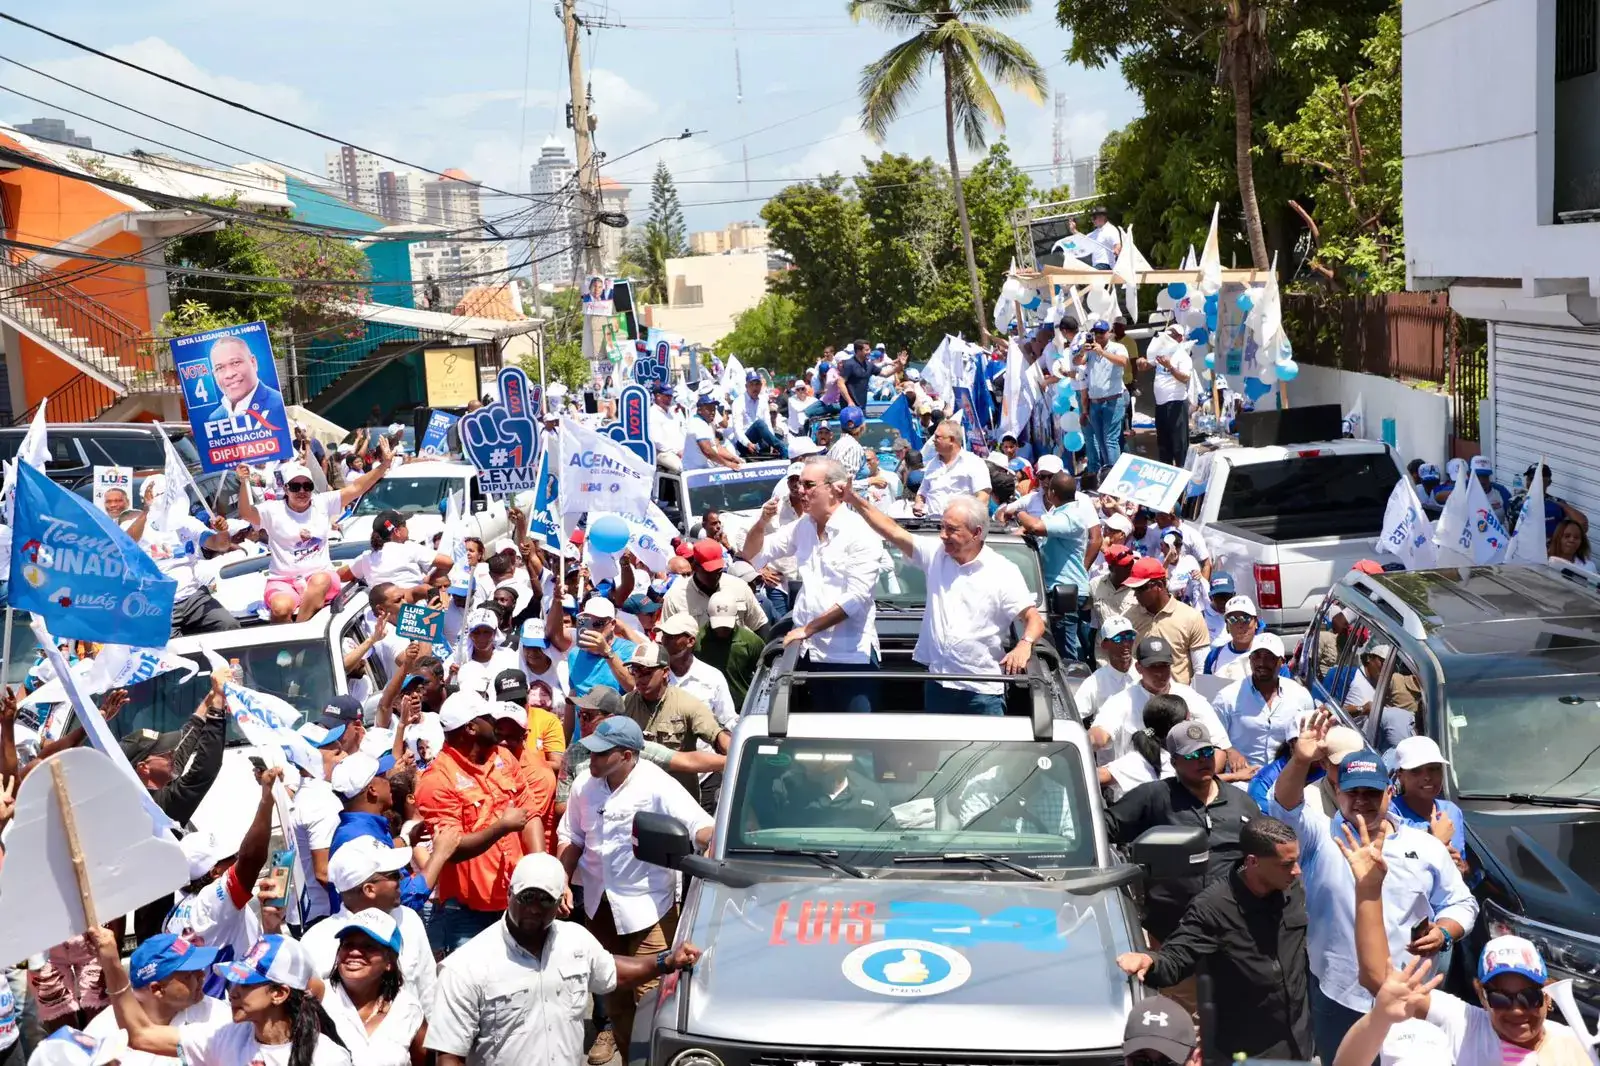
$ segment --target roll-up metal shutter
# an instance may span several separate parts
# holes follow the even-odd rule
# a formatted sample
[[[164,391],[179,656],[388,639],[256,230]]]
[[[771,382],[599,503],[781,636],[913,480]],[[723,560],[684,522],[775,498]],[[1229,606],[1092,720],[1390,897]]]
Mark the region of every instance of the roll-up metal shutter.
[[[1600,330],[1571,329],[1499,322],[1493,323],[1490,358],[1495,479],[1515,490],[1518,477],[1543,454],[1553,473],[1552,491],[1595,520],[1600,520]]]

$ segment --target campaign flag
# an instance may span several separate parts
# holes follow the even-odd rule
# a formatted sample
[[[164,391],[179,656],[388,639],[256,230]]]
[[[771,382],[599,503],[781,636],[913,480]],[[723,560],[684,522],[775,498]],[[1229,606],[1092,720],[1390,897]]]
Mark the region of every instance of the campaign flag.
[[[449,434],[461,417],[442,410],[432,410],[422,440],[419,445],[419,457],[442,457],[449,454]]]
[[[90,502],[61,487],[29,465],[19,466],[11,552],[13,578],[9,585],[10,606],[33,613],[57,636],[142,647],[160,647],[169,640],[176,584],[115,522]]]
[[[202,649],[213,672],[220,672],[228,679],[223,682],[222,689],[228,711],[235,724],[251,745],[274,751],[283,750],[292,762],[314,775],[322,774],[322,760],[315,747],[295,730],[295,724],[301,716],[300,711],[279,697],[244,687],[234,676],[234,671],[222,657],[208,649]]]
[[[554,449],[546,447],[541,454],[535,498],[528,519],[528,530],[531,535],[541,536],[546,544],[555,547],[560,545],[563,534],[558,502],[558,483],[551,470],[551,453]]]
[[[737,356],[730,354],[719,379],[718,392],[730,403],[745,390],[745,369]]]
[[[1119,458],[1100,486],[1101,494],[1135,503],[1159,513],[1174,513],[1191,480],[1189,473],[1183,469],[1124,452]]]
[[[103,646],[99,654],[72,664],[72,673],[82,690],[92,694],[130,687],[164,673],[183,670],[185,682],[198,671],[198,666],[189,658],[157,648],[135,648],[122,645],[108,644]],[[59,678],[53,678],[21,700],[23,706],[53,704],[66,699],[65,688]]]
[[[946,335],[925,365],[922,376],[922,387],[937,400],[947,402],[952,399],[956,380],[950,369],[949,353],[952,345],[961,343],[958,339]]]
[[[91,746],[98,750],[137,783],[142,806],[151,819],[153,835],[161,836],[178,827],[157,805],[123,752],[119,742],[97,708],[91,709],[43,619],[35,612],[30,622],[37,644],[53,667],[57,678],[63,679],[65,693]]]
[[[1393,555],[1409,569],[1426,569],[1437,565],[1437,552],[1434,543],[1434,526],[1423,510],[1408,479],[1401,478],[1395,485],[1387,502],[1381,531],[1376,544],[1376,551],[1380,554],[1386,552]]]
[[[630,529],[629,547],[640,561],[652,572],[664,571],[673,552],[672,541],[678,534],[677,528],[655,503],[651,502],[643,512],[618,512]]]
[[[539,419],[543,391],[518,367],[503,367],[497,376],[501,400],[462,416],[458,423],[463,450],[476,469],[480,489],[487,495],[508,495],[534,489],[542,434]]]
[[[1052,248],[1051,252],[1062,251],[1064,260],[1071,258],[1089,261],[1097,251],[1101,250],[1105,247],[1088,235],[1082,234],[1071,234],[1059,240]]]
[[[921,450],[924,440],[920,424],[912,410],[909,395],[902,393],[886,407],[879,417],[880,421],[894,429],[916,449]]]
[[[294,458],[288,420],[266,323],[260,321],[170,339],[170,347],[204,469],[208,472],[225,471],[242,463],[257,464],[272,460],[287,461]]]
[[[1028,365],[1025,354],[1016,339],[1012,337],[1007,344],[1007,355],[1000,428],[1000,436],[1014,435],[1020,440],[1032,414],[1033,396],[1027,387]]]
[[[1538,565],[1547,563],[1550,556],[1546,534],[1545,510],[1546,506],[1542,473],[1545,458],[1541,456],[1526,491],[1506,559],[1507,563]]]
[[[974,362],[974,371],[970,388],[976,423],[987,433],[994,430],[996,423],[996,415],[993,396],[988,384],[990,361],[985,353],[980,352]]]
[[[187,464],[177,452],[164,430],[158,424],[157,429],[163,439],[164,455],[164,474],[163,499],[164,521],[170,521],[174,516],[181,517],[191,514],[190,499],[199,499],[208,517],[213,513],[204,495],[195,483]],[[313,465],[313,471],[320,470]]]
[[[1344,419],[1344,432],[1350,437],[1360,439],[1366,439],[1368,435],[1366,431],[1366,419],[1364,403],[1364,394],[1359,394],[1357,400]]]
[[[574,418],[563,418],[560,429],[561,453],[558,475],[561,510],[565,514],[588,512],[643,512],[651,499],[655,468],[622,444],[589,428]]]
[[[1436,527],[1435,541],[1439,548],[1439,563],[1443,566],[1489,565],[1501,561],[1509,547],[1510,537],[1489,506],[1487,496],[1475,477],[1464,477],[1456,482]]]

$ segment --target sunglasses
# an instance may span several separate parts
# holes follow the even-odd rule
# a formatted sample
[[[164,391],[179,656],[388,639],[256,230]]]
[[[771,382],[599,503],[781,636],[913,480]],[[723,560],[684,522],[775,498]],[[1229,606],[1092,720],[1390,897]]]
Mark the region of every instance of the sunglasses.
[[[313,491],[314,487],[313,482],[301,480],[288,483],[286,486],[286,491],[301,493],[307,493]]]
[[[629,664],[628,669],[630,673],[635,675],[652,673],[653,671],[664,668],[662,667],[651,666],[642,664]]]
[[[1179,757],[1185,761],[1193,762],[1194,761],[1211,760],[1214,758],[1216,749],[1213,747],[1205,747],[1191,754]]]
[[[1254,617],[1250,615],[1241,613],[1225,615],[1225,621],[1231,625],[1257,621]]]
[[[1103,638],[1106,641],[1119,644],[1133,642],[1136,637],[1136,632],[1123,632],[1115,636]]]
[[[1544,1004],[1545,994],[1542,987],[1528,987],[1513,993],[1507,993],[1485,988],[1485,1000],[1491,1009],[1506,1009],[1519,1008],[1529,1010],[1541,1008]]]

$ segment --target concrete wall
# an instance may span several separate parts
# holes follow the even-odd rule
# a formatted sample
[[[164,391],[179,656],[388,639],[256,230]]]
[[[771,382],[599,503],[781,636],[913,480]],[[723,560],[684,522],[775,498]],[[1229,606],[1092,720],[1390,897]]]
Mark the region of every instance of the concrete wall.
[[[1403,463],[1417,457],[1441,465],[1450,455],[1450,401],[1447,395],[1426,391],[1387,378],[1309,365],[1301,363],[1299,375],[1287,387],[1291,407],[1338,403],[1347,414],[1358,398],[1363,398],[1368,439],[1382,439],[1384,419],[1395,420],[1394,444]]]
[[[1556,167],[1555,0],[1405,0],[1403,11],[1403,105],[1404,205],[1410,287],[1464,277],[1515,279],[1529,296],[1538,294],[1540,279],[1578,279],[1589,297],[1600,297],[1600,223],[1553,225]]]
[[[651,323],[658,328],[682,336],[691,343],[713,345],[732,330],[735,317],[741,312],[755,306],[767,292],[767,256],[761,252],[707,256],[691,256],[666,261],[669,304],[651,306]],[[687,299],[686,292],[696,286],[700,287],[699,306],[683,306],[680,301]]]

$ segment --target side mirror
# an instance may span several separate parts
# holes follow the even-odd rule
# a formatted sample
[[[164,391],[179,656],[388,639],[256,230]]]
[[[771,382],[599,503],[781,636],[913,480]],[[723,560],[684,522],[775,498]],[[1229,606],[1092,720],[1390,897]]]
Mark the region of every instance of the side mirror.
[[[634,817],[632,843],[635,857],[643,862],[670,869],[677,869],[684,858],[694,853],[693,842],[686,827],[675,819],[659,813],[640,811]]]
[[[1205,832],[1199,826],[1157,826],[1146,831],[1133,842],[1131,852],[1134,863],[1145,868],[1151,879],[1168,879],[1190,876],[1204,869],[1209,860],[1209,849]]]
[[[1077,611],[1079,599],[1079,594],[1076,586],[1054,585],[1047,592],[1047,609],[1050,615],[1060,618],[1075,615]]]

